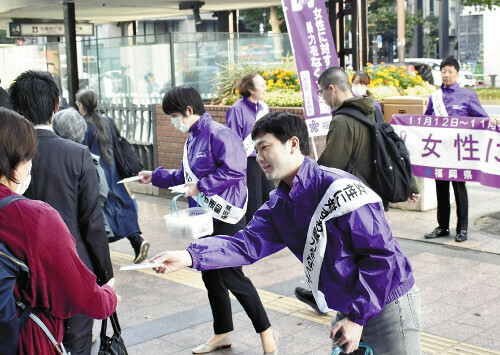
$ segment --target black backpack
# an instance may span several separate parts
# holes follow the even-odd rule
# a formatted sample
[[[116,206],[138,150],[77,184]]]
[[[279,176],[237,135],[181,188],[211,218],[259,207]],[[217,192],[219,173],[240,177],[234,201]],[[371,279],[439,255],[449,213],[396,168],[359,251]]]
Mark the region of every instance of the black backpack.
[[[113,128],[114,134],[112,134],[112,140],[114,156],[116,167],[119,175],[122,179],[130,177],[135,176],[141,171],[143,170],[143,165],[140,160],[137,154],[133,149],[130,143],[125,138],[121,136],[118,128],[113,120],[109,119]]]
[[[14,257],[4,244],[0,242],[0,354],[15,354],[17,350],[20,329],[32,310],[27,309],[22,312],[20,317],[18,317],[16,305],[16,301],[14,297],[14,287],[17,281],[24,287],[29,283],[29,270],[25,263]],[[0,209],[13,201],[21,199],[25,199],[25,197],[18,195],[13,195],[0,200]]]
[[[383,200],[395,203],[407,201],[411,193],[411,182],[412,176],[410,159],[405,145],[403,141],[394,130],[392,126],[384,121],[382,114],[376,107],[375,111],[376,123],[372,122],[357,109],[350,107],[345,107],[335,112],[335,115],[342,114],[347,115],[367,125],[371,129],[372,139],[372,171],[371,176],[363,176],[370,188],[380,196]],[[357,168],[355,161],[351,155],[350,162]]]

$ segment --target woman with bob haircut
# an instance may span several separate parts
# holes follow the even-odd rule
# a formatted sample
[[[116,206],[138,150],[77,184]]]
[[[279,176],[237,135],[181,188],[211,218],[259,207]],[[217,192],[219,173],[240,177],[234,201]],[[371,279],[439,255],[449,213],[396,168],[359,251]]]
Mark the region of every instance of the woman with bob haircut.
[[[141,237],[141,231],[138,222],[138,216],[136,207],[124,184],[117,184],[120,179],[115,162],[112,141],[116,134],[110,119],[98,113],[98,98],[96,93],[90,89],[82,89],[76,93],[76,103],[87,124],[87,130],[82,144],[88,146],[91,153],[100,157],[100,164],[105,174],[109,190],[107,199],[104,206],[104,213],[114,235],[113,237],[108,238],[109,243],[126,238],[130,241],[135,253],[134,263],[139,263],[146,260],[150,244]]]
[[[236,87],[242,98],[233,104],[226,113],[226,118],[227,126],[233,130],[240,138],[243,142],[244,148],[247,155],[247,174],[248,196],[248,203],[246,215],[246,223],[248,224],[257,210],[264,203],[269,200],[269,194],[275,187],[273,181],[267,179],[263,171],[256,160],[256,155],[251,137],[251,132],[256,122],[262,117],[269,112],[268,104],[261,100],[265,97],[266,91],[266,84],[264,79],[256,72],[252,72],[242,77]]]
[[[75,241],[58,212],[44,202],[26,199],[21,199],[9,203],[0,210],[0,241],[13,256],[29,268],[30,280],[18,279],[15,285],[14,294],[15,299],[32,308],[34,314],[43,322],[59,345],[62,341],[64,333],[63,320],[78,314],[82,314],[95,319],[104,319],[111,315],[116,308],[119,298],[114,291],[114,278],[101,287],[96,284],[96,277],[83,263],[76,252]],[[32,124],[14,111],[0,107],[0,199],[24,193],[31,181],[30,171],[33,158],[37,150],[37,139],[35,130]],[[19,354],[58,354],[57,350],[40,326],[30,318],[20,329],[19,341],[10,351]]]
[[[141,183],[151,183],[155,186],[163,188],[184,184],[188,187],[188,191],[184,196],[188,198],[190,208],[197,205],[196,199],[200,192],[214,219],[214,235],[222,234],[229,235],[245,227],[245,215],[247,200],[246,177],[246,155],[240,138],[230,129],[214,121],[204,107],[201,96],[197,90],[188,86],[179,86],[166,91],[162,103],[162,110],[171,117],[171,124],[182,133],[189,133],[184,149],[184,158],[180,169],[165,169],[161,166],[154,171],[144,171],[139,173]],[[256,331],[260,335],[265,354],[276,354],[276,344],[267,315],[257,292],[251,281],[244,275],[241,267],[203,271],[202,276],[208,295],[214,320],[214,336],[205,343],[192,350],[196,354],[208,353],[221,348],[229,347],[232,343],[229,334],[233,329],[231,305],[228,290],[232,292],[241,304],[251,320]]]
[[[380,104],[373,98],[373,94],[368,90],[371,80],[368,74],[364,71],[358,71],[353,74],[352,80],[351,87],[353,95],[357,97],[360,96],[372,96],[375,106],[382,112]]]

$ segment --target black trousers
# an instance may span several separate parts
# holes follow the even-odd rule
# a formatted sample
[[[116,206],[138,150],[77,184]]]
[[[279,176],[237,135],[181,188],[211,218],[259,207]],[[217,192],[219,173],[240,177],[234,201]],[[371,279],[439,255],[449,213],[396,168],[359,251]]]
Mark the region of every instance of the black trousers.
[[[437,215],[438,222],[440,227],[445,229],[449,229],[450,213],[450,189],[449,185],[450,181],[435,180],[436,184],[437,202],[438,202]],[[454,192],[456,204],[457,222],[456,230],[459,231],[468,229],[468,196],[465,182],[457,182],[453,181],[452,184]]]
[[[269,193],[275,189],[274,182],[273,180],[268,180],[261,167],[257,162],[255,157],[247,157],[247,175],[248,199],[247,210],[245,216],[247,225],[251,220],[255,213],[263,204],[269,200]]]
[[[63,344],[67,352],[73,355],[81,354],[82,355],[87,355],[91,353],[92,341],[92,337],[93,319],[83,315],[76,315],[72,317],[64,320],[64,329]]]
[[[232,313],[231,304],[228,289],[235,296],[242,306],[249,317],[257,333],[261,333],[270,327],[270,323],[257,291],[251,281],[244,274],[241,267],[233,267],[206,271],[202,271],[202,278],[208,292],[208,296],[214,320],[213,326],[215,334],[223,334],[233,330]],[[214,231],[213,235],[233,235],[241,229],[245,228],[245,218],[242,218],[237,224],[233,225],[219,221],[214,221]]]

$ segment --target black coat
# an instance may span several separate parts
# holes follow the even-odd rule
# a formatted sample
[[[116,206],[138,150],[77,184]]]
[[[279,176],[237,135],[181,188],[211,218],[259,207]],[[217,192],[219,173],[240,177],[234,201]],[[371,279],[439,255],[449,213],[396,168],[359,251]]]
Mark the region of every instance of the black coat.
[[[37,152],[33,159],[31,184],[24,195],[29,198],[44,201],[58,211],[75,240],[77,252],[83,262],[97,277],[100,285],[105,284],[113,275],[108,243],[104,226],[104,222],[99,201],[99,188],[97,174],[88,148],[84,146],[59,137],[54,132],[44,129],[36,129],[39,142]],[[55,242],[57,242],[57,236],[53,236]]]

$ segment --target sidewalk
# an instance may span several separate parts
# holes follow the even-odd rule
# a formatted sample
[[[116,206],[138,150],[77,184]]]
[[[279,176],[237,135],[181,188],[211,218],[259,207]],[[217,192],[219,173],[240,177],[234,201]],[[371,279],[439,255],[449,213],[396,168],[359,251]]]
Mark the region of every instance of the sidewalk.
[[[436,211],[418,212],[391,209],[387,215],[394,233],[413,266],[416,280],[422,295],[422,318],[423,330],[421,341],[425,354],[500,354],[500,236],[481,231],[472,223],[476,218],[499,210],[500,191],[469,183],[470,214],[469,241],[455,244],[454,236],[427,241],[422,236],[436,227]],[[119,266],[131,263],[133,259],[131,246],[126,239],[110,245],[118,290],[123,299],[118,308],[124,338],[130,354],[191,354],[191,349],[207,340],[213,334],[211,312],[200,273],[189,269],[166,275],[158,275],[151,270],[131,271],[119,271]],[[302,285],[302,264],[289,252],[285,250],[244,268],[246,275],[251,278],[258,290],[274,329],[280,331],[280,354],[330,354],[331,342],[328,337],[332,314],[321,316],[293,297],[294,288]],[[146,195],[136,195],[139,207],[140,224],[145,238],[151,242],[150,256],[166,249],[184,249],[191,240],[169,238],[162,216],[169,212],[170,200]],[[259,338],[238,302],[233,301],[234,330],[232,334],[233,346],[213,354],[263,354]],[[94,330],[98,335],[101,322],[95,322]],[[452,209],[452,224],[456,220]],[[97,354],[97,345],[92,351]]]

